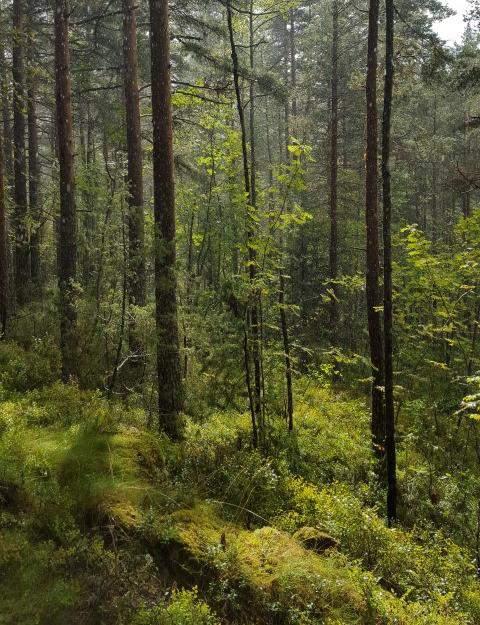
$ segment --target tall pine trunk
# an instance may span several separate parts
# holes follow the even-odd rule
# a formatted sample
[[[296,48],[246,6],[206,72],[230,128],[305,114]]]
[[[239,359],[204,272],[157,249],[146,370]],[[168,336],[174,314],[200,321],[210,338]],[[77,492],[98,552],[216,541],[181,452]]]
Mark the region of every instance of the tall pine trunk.
[[[41,222],[39,195],[38,130],[37,123],[36,100],[35,49],[31,21],[29,27],[28,56],[27,83],[27,95],[28,103],[27,107],[28,129],[28,155],[29,175],[28,179],[29,191],[29,208],[31,225],[30,248],[31,278],[36,285],[40,283],[40,244]],[[29,0],[28,6],[31,17],[35,7],[33,0]]]
[[[77,240],[75,195],[74,188],[74,155],[69,43],[68,38],[68,12],[67,0],[56,0],[55,11],[55,69],[56,91],[56,119],[57,141],[60,175],[60,214],[58,222],[58,276],[60,299],[59,303],[60,323],[60,342],[62,358],[62,377],[65,382],[76,373],[76,318],[75,295],[76,263]]]
[[[0,340],[5,337],[7,327],[8,305],[8,277],[7,236],[6,209],[4,179],[4,170],[3,139],[1,131],[0,133]]]
[[[127,176],[128,196],[128,224],[129,246],[128,281],[129,300],[131,305],[145,306],[145,270],[143,192],[143,162],[138,83],[138,66],[135,0],[124,0],[123,37],[124,69],[124,83],[126,114],[126,125],[128,168]],[[141,348],[131,334],[130,339],[131,343],[130,347],[137,351]]]
[[[384,268],[384,320],[385,376],[385,415],[386,437],[385,443],[387,471],[387,516],[390,523],[396,520],[397,515],[396,480],[396,455],[395,432],[394,392],[393,363],[393,312],[392,253],[391,226],[392,214],[391,179],[390,164],[391,142],[391,126],[394,74],[394,5],[393,0],[386,0],[386,45],[384,101],[382,143],[383,214]]]
[[[338,226],[337,215],[338,191],[337,187],[338,181],[338,39],[339,35],[338,28],[339,15],[338,0],[333,0],[332,13],[332,61],[331,94],[330,144],[330,239],[329,262],[329,271],[331,284],[330,309],[329,321],[332,345],[336,345],[338,328],[338,288],[336,282],[338,275]]]
[[[4,48],[0,48],[0,68],[3,77],[1,83],[1,102],[3,122],[3,154],[5,185],[13,185],[13,161],[12,146],[13,142],[12,138],[11,115],[10,90],[10,81],[8,77],[9,71]]]
[[[260,326],[261,322],[260,313],[261,305],[260,294],[254,283],[257,271],[255,258],[250,266],[250,280],[253,286],[253,301],[251,307],[251,324],[253,349],[252,350],[254,369],[255,410],[258,418],[259,426],[259,433],[262,439],[264,435],[263,421],[264,403],[262,378],[263,376],[261,355],[262,351]],[[252,77],[249,82],[249,93],[250,157],[250,209],[256,212],[257,200],[256,182],[257,174],[256,151],[255,122],[255,81],[254,77],[255,67],[254,24],[253,16],[254,5],[253,0],[250,3],[249,26],[249,58]],[[255,236],[255,232],[251,231],[252,237]]]
[[[368,52],[366,91],[367,113],[366,179],[366,291],[370,353],[372,368],[372,407],[371,424],[373,445],[376,453],[381,456],[384,450],[385,427],[383,397],[384,363],[380,307],[382,303],[379,286],[380,267],[379,252],[378,195],[377,189],[378,177],[378,135],[377,80],[379,0],[370,0],[369,9]]]
[[[14,217],[13,221],[15,242],[14,246],[15,290],[17,302],[20,306],[26,302],[30,275],[29,260],[29,247],[27,221],[27,188],[25,138],[26,123],[25,116],[26,105],[25,96],[25,78],[24,55],[25,31],[24,0],[13,0],[13,35],[12,58],[13,93],[13,129],[14,151]]]
[[[151,76],[153,136],[153,174],[154,196],[155,248],[155,281],[159,420],[160,429],[173,439],[178,439],[181,435],[181,426],[179,415],[183,405],[183,391],[180,358],[177,310],[176,244],[173,142],[172,138],[173,128],[171,101],[170,64],[170,44],[168,0],[150,0]]]

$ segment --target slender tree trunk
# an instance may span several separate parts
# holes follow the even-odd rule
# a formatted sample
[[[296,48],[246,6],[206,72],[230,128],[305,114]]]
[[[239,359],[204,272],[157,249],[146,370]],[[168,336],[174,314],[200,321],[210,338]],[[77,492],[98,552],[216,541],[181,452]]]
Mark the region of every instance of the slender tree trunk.
[[[5,337],[7,326],[8,304],[8,268],[7,245],[7,234],[6,211],[5,199],[4,178],[3,155],[3,138],[0,132],[0,340]]]
[[[384,268],[384,325],[385,379],[385,409],[387,482],[387,516],[389,523],[394,522],[397,516],[396,458],[393,359],[393,295],[392,272],[392,248],[391,231],[392,209],[390,159],[391,147],[391,123],[394,77],[394,0],[386,0],[386,50],[384,100],[382,143],[383,214]]]
[[[68,20],[69,12],[67,0],[56,0],[55,11],[55,58],[57,139],[60,174],[60,215],[58,227],[58,275],[60,298],[60,342],[62,357],[62,377],[65,382],[76,373],[76,317],[75,294],[77,237],[74,183],[74,158],[70,59],[68,35]]]
[[[286,311],[285,296],[285,278],[283,272],[283,267],[281,267],[279,277],[279,298],[280,320],[284,353],[287,402],[286,402],[288,430],[293,431],[294,426],[293,409],[294,411],[293,394],[292,371],[292,365]]]
[[[27,93],[28,103],[27,107],[28,125],[28,150],[29,172],[29,207],[31,224],[30,249],[31,275],[33,282],[38,285],[40,281],[40,235],[41,219],[39,199],[39,192],[38,136],[36,104],[35,50],[33,41],[32,26],[33,25],[29,24],[28,60],[27,81]],[[34,9],[33,0],[29,0],[29,10],[31,13]]]
[[[1,100],[3,123],[3,150],[4,170],[5,182],[9,185],[13,185],[13,165],[12,142],[11,113],[9,92],[10,86],[8,75],[7,62],[5,58],[5,51],[1,47],[0,56],[1,69],[3,77],[1,84],[2,93],[1,94]]]
[[[176,245],[173,142],[172,138],[173,128],[171,101],[170,62],[170,45],[168,0],[150,0],[152,108],[153,130],[153,173],[154,195],[155,247],[155,285],[156,307],[158,396],[159,406],[159,426],[173,439],[178,439],[181,435],[181,427],[179,415],[183,405],[183,390],[180,357],[177,309]]]
[[[296,46],[295,33],[295,9],[291,7],[289,14],[290,28],[289,32],[290,46],[290,83],[292,91],[291,113],[293,118],[294,124],[297,116],[297,97],[296,97],[297,81]]]
[[[379,284],[380,267],[379,254],[378,195],[377,191],[378,175],[378,132],[377,123],[378,119],[377,100],[377,60],[379,5],[379,0],[369,0],[368,60],[366,88],[367,112],[366,180],[366,241],[367,245],[366,272],[366,289],[368,324],[373,383],[372,388],[372,438],[375,451],[379,455],[383,455],[385,434],[385,425],[382,387],[384,375],[381,318],[379,310],[381,303]]]
[[[338,329],[338,288],[336,282],[338,275],[338,235],[337,206],[338,158],[338,39],[339,35],[338,28],[339,13],[338,0],[333,0],[332,16],[333,27],[332,32],[332,62],[330,140],[330,239],[329,270],[331,283],[330,312],[330,333],[332,345],[336,345]]]
[[[129,300],[131,305],[145,306],[145,268],[143,186],[143,162],[138,83],[138,65],[135,4],[135,0],[124,0],[123,40],[124,62],[124,79],[128,165],[127,182],[129,194],[128,199],[129,211],[128,215],[129,257],[128,282]],[[135,340],[130,336],[130,347],[137,351],[141,348]]]
[[[255,411],[259,418],[259,428],[261,440],[264,435],[263,420],[264,404],[263,406],[264,398],[262,392],[263,384],[262,377],[261,338],[259,308],[261,304],[258,290],[254,286],[253,295],[253,302],[251,308],[251,324],[253,344],[252,349],[254,369]],[[250,136],[250,210],[256,211],[257,200],[256,183],[256,173],[257,169],[256,158],[255,123],[255,82],[253,78],[249,81],[249,90],[250,104],[249,108]],[[250,70],[253,77],[255,70],[254,25],[253,15],[254,5],[252,0],[250,4],[249,27],[250,42],[249,52]],[[250,277],[252,284],[255,280],[256,276],[256,266],[250,268]],[[254,231],[252,236],[256,236]]]
[[[255,231],[255,224],[250,211],[254,206],[254,199],[252,195],[250,172],[248,157],[245,116],[241,95],[239,72],[239,65],[234,36],[231,3],[227,0],[226,6],[227,12],[227,22],[231,49],[232,67],[237,109],[240,127],[244,181],[244,187],[248,202],[247,211],[247,239],[249,274],[250,285],[255,286],[257,265],[256,252],[254,245]],[[253,353],[255,376],[252,420],[256,422],[253,431],[253,445],[257,445],[257,430],[258,432],[258,442],[263,443],[263,433],[261,407],[261,395],[259,391],[257,380],[257,372],[261,371],[260,367],[258,349]],[[257,304],[255,300],[250,307],[250,320],[254,344],[258,342],[259,325]]]
[[[438,174],[436,158],[436,145],[437,123],[437,98],[435,94],[434,98],[433,109],[433,158],[431,167],[432,175],[432,191],[431,206],[432,228],[431,235],[432,233],[432,241],[436,242],[438,235],[438,217],[437,194],[437,184]]]
[[[463,142],[463,154],[464,166],[468,172],[470,168],[470,146],[468,137],[467,114],[465,113],[464,131]],[[464,218],[469,218],[471,215],[471,192],[469,187],[469,183],[467,183],[466,187],[462,194],[462,210]]]
[[[24,50],[25,38],[24,15],[24,0],[13,0],[13,30],[12,63],[13,86],[14,164],[14,199],[15,205],[13,222],[15,242],[14,254],[15,272],[15,290],[17,302],[21,305],[26,302],[30,275],[29,260],[29,247],[27,221],[27,189],[25,143],[25,111],[26,107],[25,94]]]

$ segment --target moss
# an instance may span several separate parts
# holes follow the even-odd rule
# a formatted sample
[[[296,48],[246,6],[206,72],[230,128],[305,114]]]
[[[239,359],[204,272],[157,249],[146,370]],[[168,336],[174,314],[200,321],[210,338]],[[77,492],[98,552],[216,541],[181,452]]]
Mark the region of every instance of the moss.
[[[0,506],[0,625],[81,622],[87,624],[133,622],[144,600],[147,618],[169,615],[169,602],[158,601],[166,587],[198,587],[199,612],[208,616],[207,603],[226,623],[260,625],[473,625],[480,616],[480,594],[467,556],[460,548],[439,536],[421,536],[405,531],[388,529],[375,511],[367,508],[345,483],[324,488],[292,475],[293,464],[282,458],[267,459],[249,449],[241,436],[247,426],[244,417],[216,414],[204,430],[190,424],[186,444],[174,445],[161,436],[144,431],[138,413],[106,401],[97,393],[85,393],[72,386],[55,385],[0,404],[0,478],[3,496]],[[299,414],[299,447],[306,441],[314,454],[317,416],[334,400],[322,390],[304,398],[311,415]],[[179,613],[195,614],[197,600],[188,597]],[[265,518],[241,513],[260,504]],[[217,489],[224,504],[207,503],[205,490],[214,498]],[[251,529],[252,520],[266,525]],[[319,413],[309,403],[319,400]],[[340,474],[344,469],[344,459],[339,459]],[[283,512],[273,517],[277,505]],[[354,401],[349,414],[359,407]],[[339,405],[335,419],[341,421]]]

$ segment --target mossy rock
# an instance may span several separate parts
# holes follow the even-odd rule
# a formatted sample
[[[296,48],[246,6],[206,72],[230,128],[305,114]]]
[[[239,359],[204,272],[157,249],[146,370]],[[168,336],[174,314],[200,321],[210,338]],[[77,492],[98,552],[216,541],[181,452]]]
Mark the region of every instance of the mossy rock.
[[[240,604],[244,617],[256,623],[272,623],[272,609],[278,618],[287,619],[290,611],[308,611],[318,617],[331,613],[341,614],[344,623],[357,622],[358,614],[365,614],[366,608],[363,594],[351,569],[342,561],[337,562],[330,558],[323,558],[307,550],[287,533],[270,527],[249,531],[225,521],[210,506],[198,505],[190,510],[181,510],[163,519],[163,534],[168,543],[162,548],[158,545],[162,557],[169,560],[170,565],[174,564],[176,579],[183,570],[182,582],[187,580],[207,592],[213,587],[223,589],[222,610],[232,619]],[[235,604],[230,605],[227,596],[235,596]]]
[[[338,541],[327,533],[316,528],[305,526],[296,531],[293,536],[294,539],[301,543],[304,548],[320,554],[332,549],[337,549],[339,545]]]

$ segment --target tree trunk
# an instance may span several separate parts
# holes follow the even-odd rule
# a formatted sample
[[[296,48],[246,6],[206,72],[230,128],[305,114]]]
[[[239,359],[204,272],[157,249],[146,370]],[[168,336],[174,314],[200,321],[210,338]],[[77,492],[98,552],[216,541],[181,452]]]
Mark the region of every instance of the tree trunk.
[[[286,312],[285,297],[285,278],[283,272],[283,267],[280,267],[279,284],[279,298],[280,320],[284,353],[285,370],[286,390],[287,397],[286,406],[288,428],[289,432],[293,431],[294,426],[293,409],[294,411],[293,396],[292,367],[290,345]],[[281,248],[283,253],[283,242]]]
[[[295,123],[297,115],[297,99],[296,94],[297,82],[296,59],[295,23],[295,9],[291,8],[289,13],[290,27],[289,33],[290,45],[290,74],[292,94],[291,110],[294,126],[294,130],[296,133]]]
[[[2,47],[0,51],[0,57],[1,69],[3,77],[1,84],[2,93],[1,94],[1,100],[3,123],[3,150],[4,174],[5,178],[4,182],[8,185],[13,184],[13,164],[11,116],[9,90],[10,85],[8,77],[9,73],[7,69],[7,62],[5,58],[5,51]]]
[[[3,154],[3,139],[0,132],[0,340],[4,338],[6,333],[8,309],[8,270],[7,247],[7,235],[6,212],[5,198],[4,179]]]
[[[68,36],[68,12],[67,0],[56,0],[55,13],[55,59],[57,139],[60,174],[60,216],[58,226],[58,275],[60,298],[60,342],[62,357],[62,379],[67,382],[76,372],[76,315],[75,300],[76,254],[77,247],[76,234],[76,214],[74,184],[74,159],[70,60]]]
[[[338,289],[336,282],[338,275],[338,233],[337,210],[338,157],[338,36],[338,21],[339,17],[338,0],[333,0],[332,19],[333,24],[332,35],[332,66],[331,89],[331,110],[330,133],[330,236],[329,271],[331,284],[330,309],[330,333],[332,345],[336,345],[338,328]]]
[[[129,254],[128,285],[130,305],[145,306],[145,262],[144,239],[143,184],[143,163],[138,84],[138,65],[135,6],[135,0],[124,0],[123,41],[124,63],[124,82],[126,113],[126,124],[128,167],[127,178],[129,211],[128,216]],[[133,346],[137,352],[139,346],[135,341]]]
[[[31,224],[30,249],[31,275],[33,282],[38,285],[40,281],[40,250],[41,218],[38,192],[39,188],[38,135],[36,105],[35,49],[33,43],[33,37],[30,31],[28,47],[27,95],[28,101],[27,111],[28,119],[28,148],[29,170],[29,207]],[[32,13],[34,8],[32,0],[29,0],[29,9]]]
[[[27,190],[25,144],[25,133],[26,125],[24,112],[26,108],[25,95],[24,48],[25,41],[24,14],[24,0],[13,0],[13,34],[12,59],[13,93],[14,177],[14,217],[13,221],[15,244],[14,250],[15,284],[16,299],[19,305],[25,304],[27,298],[28,284],[30,276],[29,261],[29,247],[27,223]]]
[[[170,64],[170,46],[168,0],[150,0],[152,108],[153,132],[153,174],[154,196],[155,246],[155,285],[156,307],[158,393],[159,409],[159,426],[173,439],[178,439],[181,435],[181,427],[179,415],[183,405],[183,392],[180,359],[177,307],[176,248],[173,141],[172,137],[173,127],[171,103]]]
[[[250,281],[254,286],[252,295],[253,299],[251,307],[251,324],[253,348],[252,350],[254,369],[255,412],[259,420],[259,432],[261,440],[264,434],[263,422],[264,402],[262,391],[262,368],[259,308],[261,304],[260,295],[254,284],[256,276],[256,256],[250,267]],[[249,81],[249,92],[250,104],[249,108],[250,136],[250,210],[256,211],[257,200],[256,183],[256,172],[257,168],[256,159],[255,124],[255,82],[253,78]],[[249,27],[250,44],[249,49],[250,70],[253,77],[255,70],[254,25],[253,18],[254,5],[252,0],[250,4]],[[252,237],[256,236],[252,224]]]
[[[394,76],[394,5],[393,0],[386,0],[386,47],[384,101],[382,143],[383,214],[384,268],[384,327],[385,379],[385,414],[386,440],[385,444],[387,471],[387,516],[389,523],[394,522],[397,516],[396,505],[397,501],[396,492],[396,455],[393,365],[393,295],[392,272],[392,249],[391,230],[392,208],[390,161],[391,145],[391,123]]]
[[[366,90],[367,112],[366,180],[366,242],[367,246],[366,269],[366,289],[368,324],[373,383],[372,384],[372,418],[371,422],[373,446],[377,454],[382,456],[384,450],[385,428],[383,400],[383,347],[380,312],[381,300],[379,286],[380,265],[379,261],[378,200],[377,188],[378,178],[378,166],[377,162],[378,152],[378,132],[377,123],[378,119],[377,100],[377,61],[379,0],[370,0],[369,10],[368,55]]]
[[[255,199],[252,195],[251,181],[247,145],[245,117],[241,95],[238,57],[235,43],[230,0],[227,0],[226,6],[227,12],[227,21],[230,43],[232,63],[232,70],[241,137],[244,183],[244,188],[247,199],[247,238],[249,277],[251,287],[255,288],[257,268],[256,250],[254,246],[255,230],[255,223],[251,211],[254,206]],[[257,378],[260,370],[259,350],[254,348],[258,343],[259,329],[258,308],[254,293],[254,300],[250,307],[250,317],[254,346],[253,354],[254,364],[254,374],[255,380],[253,392],[254,394],[252,411],[253,433],[253,443],[255,447],[258,442],[262,443],[264,436],[261,409],[261,382],[259,386]]]
[[[437,186],[438,174],[436,158],[436,145],[437,123],[437,95],[434,96],[433,111],[433,151],[431,168],[432,176],[432,187],[431,210],[432,225],[431,230],[432,241],[435,243],[438,237],[438,217],[437,194]]]

